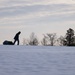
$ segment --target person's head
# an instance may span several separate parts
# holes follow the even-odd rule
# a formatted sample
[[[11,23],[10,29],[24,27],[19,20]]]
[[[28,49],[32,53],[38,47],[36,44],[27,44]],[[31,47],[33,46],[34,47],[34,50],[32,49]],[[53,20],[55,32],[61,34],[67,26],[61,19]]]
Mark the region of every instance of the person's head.
[[[18,34],[21,34],[21,31],[19,31]]]

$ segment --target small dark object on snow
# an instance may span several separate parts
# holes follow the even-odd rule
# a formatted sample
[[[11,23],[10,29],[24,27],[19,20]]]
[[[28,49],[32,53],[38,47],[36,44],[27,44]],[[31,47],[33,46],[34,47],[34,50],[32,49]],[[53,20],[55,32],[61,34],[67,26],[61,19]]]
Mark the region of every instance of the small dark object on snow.
[[[11,41],[9,41],[5,40],[3,43],[3,45],[13,45],[15,44]]]

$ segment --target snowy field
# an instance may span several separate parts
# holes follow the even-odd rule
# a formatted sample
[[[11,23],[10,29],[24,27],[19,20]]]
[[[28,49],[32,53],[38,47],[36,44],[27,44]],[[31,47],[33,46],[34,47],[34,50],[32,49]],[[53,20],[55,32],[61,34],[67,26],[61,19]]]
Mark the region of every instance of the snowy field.
[[[75,47],[51,47],[37,46],[33,47],[35,46],[0,46],[0,75],[75,75]]]

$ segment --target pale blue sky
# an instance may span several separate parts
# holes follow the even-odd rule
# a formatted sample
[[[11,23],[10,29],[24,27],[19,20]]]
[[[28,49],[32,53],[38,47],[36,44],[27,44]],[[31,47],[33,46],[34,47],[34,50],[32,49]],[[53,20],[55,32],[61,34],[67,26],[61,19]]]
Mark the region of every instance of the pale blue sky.
[[[12,40],[13,42],[13,38],[15,34],[19,31],[23,32],[22,33],[20,37],[21,43],[23,38],[28,38],[32,32],[35,32],[39,39],[40,39],[44,36],[41,34],[50,33],[57,33],[58,37],[60,35],[65,35],[67,29],[72,28],[75,30],[75,0],[0,0],[0,42],[1,44],[4,40],[8,39],[6,40]]]

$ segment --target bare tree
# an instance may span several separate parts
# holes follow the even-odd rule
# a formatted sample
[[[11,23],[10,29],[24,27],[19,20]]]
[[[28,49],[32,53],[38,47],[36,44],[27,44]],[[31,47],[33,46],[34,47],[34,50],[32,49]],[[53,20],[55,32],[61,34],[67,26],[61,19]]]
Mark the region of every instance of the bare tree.
[[[47,34],[48,38],[49,45],[53,46],[56,42],[56,33],[49,33]]]
[[[26,40],[27,39],[23,38],[23,45],[26,45]]]
[[[37,37],[33,31],[30,36],[29,45],[38,45],[39,43]]]
[[[47,36],[45,34],[41,42],[42,45],[47,46],[47,41],[48,43]]]
[[[63,46],[64,44],[65,38],[62,36],[60,36],[57,41],[60,46]]]
[[[23,45],[28,45],[28,41],[29,42],[27,39],[23,38]]]

